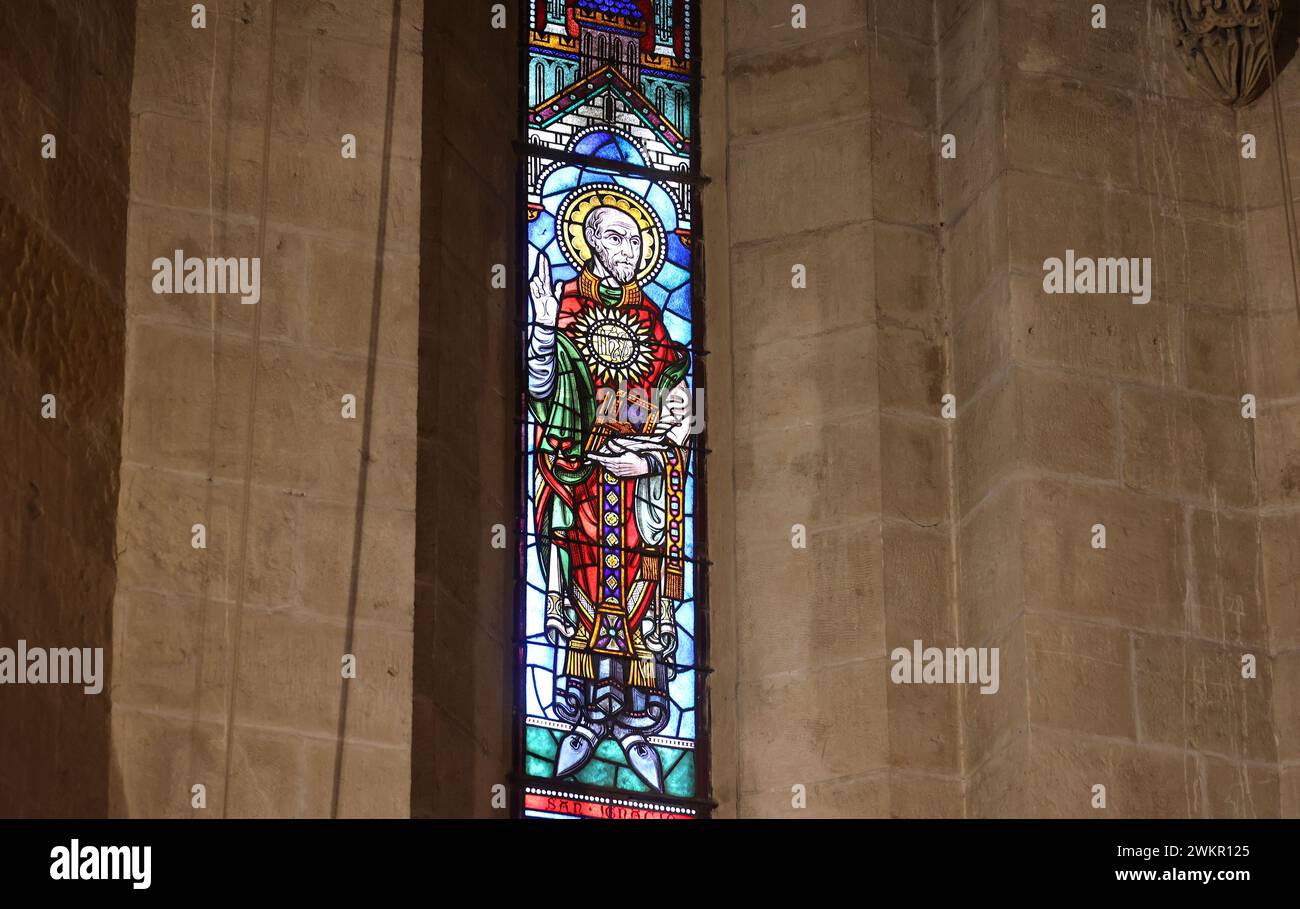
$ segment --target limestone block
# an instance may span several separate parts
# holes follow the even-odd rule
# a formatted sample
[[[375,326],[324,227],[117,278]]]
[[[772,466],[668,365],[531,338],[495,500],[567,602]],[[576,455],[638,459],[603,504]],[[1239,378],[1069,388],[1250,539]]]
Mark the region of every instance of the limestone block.
[[[354,572],[357,586],[356,617],[362,621],[390,624],[402,630],[411,628],[414,592],[412,583],[415,549],[415,515],[410,511],[368,507],[359,519],[355,505],[326,503],[309,499],[302,502],[302,601],[305,609],[341,620],[347,616]],[[361,533],[360,564],[352,563],[358,529]]]
[[[968,10],[973,8],[990,7],[989,12],[996,12],[996,0],[936,0],[934,12],[936,20],[936,31],[941,38],[946,38],[948,32]]]
[[[504,609],[512,602],[510,594],[513,582],[510,569],[511,549],[495,549],[491,547],[492,525],[501,522],[513,536],[516,524],[513,510],[508,510],[503,503],[494,501],[485,482],[460,469],[442,469],[437,473],[433,499],[442,513],[466,516],[462,521],[439,521],[431,538],[438,580],[454,596],[466,603],[497,603]],[[420,547],[427,545],[422,537]]]
[[[345,742],[340,766],[335,742],[308,740],[305,744],[305,774],[302,782],[303,798],[302,817],[374,818],[403,818],[411,816],[409,790],[395,783],[411,778],[411,750],[404,747],[382,747],[351,741]],[[336,774],[338,778],[339,802],[336,810],[332,805]]]
[[[997,488],[972,512],[967,512],[964,525],[959,527],[958,554],[958,607],[960,611],[960,627],[964,645],[983,646],[997,629],[1004,627],[1025,607],[1022,544],[1021,540],[1023,481],[1012,481]]]
[[[1242,148],[1241,139],[1246,132],[1255,137],[1255,159],[1239,158],[1237,170],[1241,178],[1243,207],[1253,215],[1255,210],[1279,207],[1285,198],[1280,169],[1280,151],[1271,100],[1265,97],[1264,103],[1240,112],[1237,127],[1238,156]],[[1293,142],[1288,142],[1288,164],[1292,175],[1300,171],[1300,148]],[[1295,117],[1295,111],[1284,112],[1285,123]],[[1288,76],[1289,67],[1283,70],[1282,77]]]
[[[951,28],[942,34],[939,46],[939,58],[942,62],[938,88],[942,111],[956,111],[962,106],[978,86],[994,81],[1000,67],[998,45],[1000,28],[1003,18],[995,2],[965,3],[966,9],[951,22]]]
[[[813,531],[828,523],[844,521],[880,513],[880,471],[877,417],[868,415],[823,421],[814,433],[805,425],[755,435],[752,439],[738,439],[735,455],[737,525],[752,528],[752,541],[788,541],[792,524],[801,523]]]
[[[732,62],[727,80],[729,129],[732,136],[767,134],[865,114],[872,99],[867,31],[863,28],[812,43],[774,49],[741,57]]]
[[[1023,72],[1050,74],[1060,77],[1104,84],[1122,90],[1130,90],[1155,69],[1143,52],[1145,43],[1156,43],[1148,35],[1152,28],[1147,12],[1140,4],[1107,4],[1106,28],[1092,28],[1092,4],[1073,4],[1059,0],[1005,0],[1000,9],[1003,53],[1010,64]]]
[[[781,674],[753,681],[739,700],[740,767],[739,788],[744,793],[774,789],[788,791],[791,785],[816,783],[885,768],[888,764],[887,698],[888,660],[878,659],[826,665],[804,672]]]
[[[1030,277],[1012,276],[1010,287],[1013,355],[1018,362],[1062,366],[1116,377],[1139,379],[1159,383],[1174,383],[1178,375],[1180,335],[1177,309],[1154,300],[1146,305],[1134,305],[1128,296],[1051,295],[1044,293],[1041,274]]]
[[[939,132],[953,135],[956,140],[957,158],[936,161],[941,203],[940,218],[946,224],[955,223],[960,216],[1005,168],[1008,160],[1006,149],[1007,134],[1004,121],[1005,99],[1003,86],[991,79],[973,90],[957,109],[950,109],[945,105],[945,118]],[[936,148],[934,158],[938,159]]]
[[[927,416],[936,416],[942,397],[947,391],[944,339],[940,333],[894,326],[884,326],[878,330],[880,401],[882,407],[900,409]]]
[[[1007,371],[983,388],[979,395],[968,401],[958,400],[957,423],[954,438],[954,461],[960,514],[967,515],[999,481],[1016,468],[1020,461],[1017,392],[1012,371]]]
[[[345,639],[343,626],[304,617],[245,608],[241,623],[242,638],[237,680],[236,715],[240,721],[332,736],[337,733],[342,679],[341,670]],[[371,741],[396,744],[409,740],[411,634],[374,625],[357,625],[353,645],[357,676],[345,682],[350,687],[346,734]]]
[[[233,484],[208,484],[199,478],[126,463],[122,469],[120,503],[118,515],[119,586],[225,599],[234,595],[240,512],[239,489]],[[192,545],[192,525],[205,524],[207,549],[195,549]]]
[[[919,40],[900,37],[887,31],[877,33],[872,37],[871,96],[875,111],[882,119],[928,130],[935,124],[935,60],[934,47],[929,37]]]
[[[812,337],[780,340],[751,351],[735,353],[735,402],[737,413],[753,425],[768,430],[790,425],[861,413],[878,403],[876,357],[878,349],[875,326],[866,324]]]
[[[260,349],[259,382],[254,435],[253,470],[259,481],[315,494],[337,496],[349,500],[355,496],[360,476],[360,446],[365,419],[366,371],[364,361],[263,342]],[[415,383],[413,367],[381,362],[376,369],[367,496],[372,504],[407,503],[414,483],[415,445],[413,426]],[[356,395],[357,419],[342,417],[342,395]],[[303,441],[313,440],[305,455]]]
[[[393,0],[362,0],[344,5],[320,2],[316,0],[285,0],[277,6],[277,28],[387,47],[390,43],[395,5]],[[421,38],[424,26],[424,3],[419,0],[404,0],[400,4],[399,45],[403,50],[418,51],[424,46]],[[241,0],[239,11],[240,15],[267,17],[266,6]],[[482,26],[481,31],[491,33],[489,37],[504,37],[507,31],[488,29],[489,21],[486,9],[484,17],[473,24]],[[475,18],[456,14],[432,20],[429,27],[443,27],[456,20]],[[434,12],[442,13],[441,4],[433,3]],[[466,33],[477,32],[481,29],[467,29]]]
[[[769,0],[737,0],[727,8],[727,46],[729,54],[736,55],[788,45],[826,39],[836,33],[855,28],[868,20],[868,0],[831,0],[808,8],[807,27],[803,29],[792,28],[790,6],[783,3],[774,3]]]
[[[379,228],[381,177],[381,155],[360,156],[356,159],[343,159],[336,144],[309,145],[272,139],[270,154],[267,208],[270,219],[344,238],[374,242]],[[413,251],[418,247],[420,174],[418,163],[395,157],[390,162],[384,248]],[[467,227],[473,220],[473,215],[466,210],[464,217]]]
[[[1012,72],[1007,83],[1007,159],[1011,167],[1130,188],[1138,184],[1137,157],[1137,131],[1133,128],[1138,112],[1129,94],[1098,85],[1086,84],[1053,76],[1040,76]]]
[[[514,177],[517,161],[512,144],[518,132],[516,112],[518,97],[513,85],[516,75],[510,72],[511,85],[505,88],[484,71],[503,69],[494,58],[490,63],[458,43],[445,43],[439,49],[441,59],[437,84],[427,74],[422,92],[432,91],[431,85],[438,84],[438,91],[423,100],[426,116],[436,116],[439,132],[433,133],[427,127],[424,134],[430,138],[419,149],[427,163],[431,155],[458,154],[485,179],[488,189],[495,187],[502,205],[514,205]],[[561,122],[552,126],[557,130],[568,125]],[[433,136],[440,136],[439,144],[434,145]]]
[[[1127,486],[1149,492],[1189,497],[1244,507],[1255,503],[1256,490],[1252,464],[1252,422],[1241,417],[1239,402],[1181,394],[1173,390],[1129,388],[1122,391],[1121,414],[1124,449],[1123,479]],[[1261,476],[1267,484],[1267,473],[1263,468],[1264,453],[1261,447]]]
[[[503,817],[505,812],[491,808],[492,786],[506,782],[510,770],[510,759],[504,751],[496,751],[474,741],[457,722],[447,717],[439,708],[425,702],[421,707],[422,718],[416,727],[419,737],[413,750],[413,755],[432,755],[434,759],[425,766],[423,761],[413,760],[417,788],[412,789],[411,813],[418,817],[476,818]]]
[[[1003,747],[971,770],[966,787],[965,816],[975,818],[998,817],[1029,817],[1036,810],[1031,801],[1025,782],[1029,767],[1028,735],[1022,732],[1009,739]]]
[[[1292,510],[1283,513],[1262,515],[1260,519],[1260,532],[1262,575],[1261,579],[1268,612],[1268,625],[1274,648],[1279,651],[1300,646],[1300,512]]]
[[[890,772],[890,816],[896,818],[959,818],[964,816],[963,782],[959,779],[938,777],[907,772],[895,769]]]
[[[1199,809],[1197,756],[1161,750],[1154,750],[1131,744],[1078,737],[1067,733],[1036,729],[1030,743],[1030,769],[1026,797],[1032,816],[1086,818],[1137,818],[1198,816]],[[1105,786],[1106,808],[1093,808],[1093,787],[1098,784]]]
[[[204,603],[201,599],[149,592],[119,590],[115,599],[113,669],[111,697],[114,705],[185,713],[196,710],[201,717],[214,722],[224,720],[227,693],[226,682],[229,667],[226,634],[227,606],[217,603]]]
[[[1300,767],[1281,768],[1280,774],[1281,804],[1280,817],[1293,819],[1300,816]]]
[[[937,145],[932,131],[915,129],[875,118],[872,124],[872,204],[876,217],[883,221],[931,227],[936,224],[938,203],[935,176]]]
[[[1249,342],[1247,335],[1248,318],[1238,314],[1188,310],[1184,317],[1182,350],[1185,360],[1186,386],[1194,390],[1238,400],[1247,388],[1254,390],[1254,383],[1249,383],[1247,377]]]
[[[510,714],[513,692],[510,680],[514,651],[500,633],[505,629],[484,628],[484,617],[477,616],[448,597],[440,596],[434,605],[435,612],[429,652],[421,652],[418,658],[432,662],[430,693],[435,704],[480,742],[489,743],[496,739],[496,718]]]
[[[1273,398],[1290,398],[1300,395],[1300,327],[1296,312],[1294,308],[1279,310],[1271,313],[1253,314],[1249,320],[1249,376],[1248,389],[1261,403]]]
[[[221,136],[222,166],[209,174],[210,141],[206,130],[196,129],[193,121],[151,113],[141,113],[134,117],[131,141],[131,200],[205,211],[211,206],[232,215],[257,217],[262,163],[262,130],[249,126],[232,125],[224,128]],[[272,183],[287,182],[287,174],[280,173]]]
[[[944,425],[936,418],[924,419],[884,416],[881,420],[881,477],[884,514],[890,517],[900,517],[917,524],[932,526],[946,520],[948,479]]]
[[[944,292],[956,322],[964,321],[973,302],[985,293],[992,282],[1005,276],[1009,260],[1009,232],[1006,219],[1004,180],[988,185],[955,220],[945,222],[942,264]],[[941,162],[944,168],[952,162]]]
[[[249,342],[223,336],[218,343],[199,332],[140,321],[133,324],[127,345],[131,363],[127,372],[123,454],[129,461],[205,474],[214,467],[219,475],[241,476],[246,445],[248,392],[251,373]]]
[[[804,784],[804,808],[793,807],[794,794],[788,786],[765,791],[742,794],[738,812],[739,818],[776,818],[792,820],[826,818],[882,818],[888,816],[890,797],[890,778],[888,772],[878,771],[859,776]]]
[[[875,519],[859,524],[809,533],[804,550],[791,547],[789,540],[761,545],[742,545],[736,557],[736,592],[747,619],[738,629],[738,670],[743,677],[759,677],[781,672],[812,669],[822,664],[881,657],[885,650],[885,620],[881,594],[883,586],[880,526]]]
[[[262,338],[299,341],[304,339],[307,307],[308,241],[299,234],[268,227],[264,246],[258,243],[258,225],[250,218],[232,219],[138,203],[130,207],[127,240],[126,294],[128,314],[195,328],[210,333],[214,324],[219,332],[251,337],[254,321],[260,309]],[[155,258],[173,259],[178,249],[188,258],[260,257],[260,300],[255,304],[243,304],[237,292],[225,295],[191,294],[156,294],[153,289]]]
[[[922,528],[907,520],[893,519],[885,522],[883,529],[884,586],[883,593],[889,649],[919,639],[924,641],[951,642],[956,639],[956,610],[949,595],[952,556],[945,528]]]
[[[896,768],[919,769],[934,772],[956,772],[959,762],[959,743],[956,732],[960,720],[959,703],[962,693],[953,685],[891,685],[888,691],[888,711],[891,765]],[[955,646],[937,641],[925,641],[926,646]],[[900,645],[911,647],[911,641]]]
[[[1264,653],[1258,653],[1258,676],[1252,680],[1242,678],[1242,648],[1171,636],[1135,634],[1135,675],[1140,740],[1227,756],[1276,762],[1278,753],[1272,709],[1273,684],[1269,661]]]
[[[932,4],[915,3],[910,0],[877,0],[872,6],[872,25],[879,31],[899,34],[921,41],[933,43],[935,38],[934,8]]]
[[[131,107],[134,113],[149,112],[190,119],[196,129],[205,133],[212,122],[261,128],[266,119],[269,24],[265,17],[241,17],[215,6],[208,7],[208,28],[193,29],[190,8],[150,0],[139,7],[137,37],[140,46],[158,50],[136,55]],[[275,54],[275,82],[272,93],[271,127],[278,135],[305,136],[311,45],[306,37],[277,30]],[[228,78],[224,73],[239,73],[239,78]]]
[[[1119,419],[1117,396],[1110,384],[1077,376],[1029,368],[1015,368],[1012,373],[1018,405],[1017,424],[1020,462],[1057,473],[1069,473],[1103,479],[1116,478],[1118,473]]]
[[[873,234],[878,236],[882,228],[856,222],[765,242],[734,247],[731,254],[731,296],[746,303],[733,324],[737,349],[871,323],[872,280],[882,281],[886,271],[875,272]],[[806,287],[792,288],[794,266],[804,266]]]
[[[1030,716],[1028,698],[1032,690],[1026,646],[1026,617],[1021,615],[985,639],[977,641],[968,635],[963,625],[961,647],[998,647],[998,688],[996,692],[983,693],[979,684],[933,687],[955,687],[962,699],[962,715],[967,767],[976,766],[1025,734],[1029,728]]]
[[[996,382],[1005,370],[1011,358],[1011,316],[1009,304],[1009,276],[1004,269],[980,294],[958,308],[954,307],[957,322],[953,330],[953,341],[951,346],[953,394],[957,396],[959,416],[963,407],[974,399],[988,383]]]
[[[367,355],[370,347],[376,261],[374,250],[322,240],[312,242],[309,291],[308,342],[317,349],[332,349],[363,356]],[[384,256],[380,290],[379,337],[376,352],[380,356],[412,363],[416,360],[418,336],[418,284],[419,260],[417,256],[394,252]]]
[[[1041,726],[1105,736],[1131,739],[1135,737],[1135,726],[1130,636],[1127,631],[1048,616],[1032,615],[1025,620],[1029,665],[1029,692],[1030,714],[1035,731]]]
[[[1300,757],[1300,652],[1293,650],[1284,653],[1280,653],[1273,658],[1273,675],[1274,719],[1277,737],[1278,758],[1279,762],[1291,762]]]
[[[1094,186],[1041,175],[1012,171],[1006,175],[1004,189],[1007,207],[1007,246],[1012,267],[1039,278],[1044,274],[1044,262],[1050,258],[1064,258],[1068,249],[1074,249],[1079,257],[1136,256],[1138,252],[1115,247],[1106,230],[1107,194]]]
[[[905,227],[879,224],[874,229],[874,261],[881,264],[875,270],[875,300],[878,321],[934,333],[944,321],[943,304],[939,289],[939,260],[937,238],[933,233]],[[846,262],[841,264],[841,270],[850,264]]]
[[[1245,245],[1247,260],[1247,272],[1246,277],[1249,307],[1253,313],[1265,313],[1295,308],[1295,282],[1290,271],[1290,255],[1287,248],[1288,235],[1284,208],[1276,204],[1271,207],[1245,211]]]
[[[306,78],[298,76],[309,83],[310,106],[306,121],[307,133],[316,140],[334,143],[337,155],[341,136],[347,132],[357,137],[359,156],[382,156],[386,120],[392,118],[392,154],[409,157],[418,156],[420,150],[422,57],[414,52],[398,52],[394,65],[396,74],[390,73],[390,52],[387,41],[380,45],[368,46],[353,39],[359,24],[352,22],[345,41],[320,36],[312,39]],[[394,83],[393,109],[389,112],[386,101],[390,78]]]
[[[1197,202],[1233,209],[1241,205],[1241,183],[1232,174],[1233,165],[1241,160],[1235,114],[1231,108],[1203,99],[1187,100],[1142,96],[1138,102],[1136,129],[1128,128],[1127,133],[1136,134],[1140,186],[1157,197]]]
[[[194,724],[189,717],[166,717],[120,707],[112,712],[112,753],[109,771],[110,816],[170,818],[220,817],[224,787],[224,745],[222,726],[216,723]],[[205,786],[206,809],[192,808],[192,787],[197,784]]]
[[[1215,757],[1202,755],[1200,759],[1205,769],[1206,791],[1206,816],[1216,818],[1280,818],[1280,782],[1278,769],[1267,765],[1228,761]]]
[[[465,160],[454,154],[447,154],[442,157],[442,172],[426,175],[442,192],[441,203],[434,213],[434,223],[442,238],[443,249],[466,270],[470,278],[470,287],[489,287],[491,268],[498,263],[506,264],[509,272],[512,260],[507,252],[512,241],[508,232],[499,230],[500,206],[496,195],[501,189],[499,181],[482,178]]]
[[[1211,310],[1240,312],[1246,308],[1247,288],[1245,234],[1237,217],[1209,206],[1133,194],[1116,193],[1108,197],[1108,230],[1117,240],[1122,255],[1153,257],[1153,295],[1158,301]]]
[[[234,818],[289,818],[302,816],[302,801],[307,782],[304,772],[306,742],[298,735],[258,730],[236,725],[231,736],[229,802],[224,816]],[[209,807],[213,805],[209,790]]]
[[[1027,485],[1023,516],[1024,578],[1027,607],[1031,612],[1051,611],[1084,618],[1109,620],[1134,628],[1171,631],[1183,628],[1186,576],[1185,533],[1182,509],[1173,503],[1127,490],[1043,479]],[[1093,549],[1093,524],[1106,525],[1106,549]]]
[[[1300,402],[1268,406],[1261,412],[1257,420],[1259,491],[1261,501],[1273,504],[1293,504],[1300,500]]]
[[[864,118],[732,145],[729,158],[730,237],[736,243],[782,236],[844,222],[864,220],[872,218],[872,157],[870,125]],[[882,178],[879,168],[882,158],[878,155],[876,178]]]
[[[1264,605],[1261,595],[1259,562],[1260,542],[1259,529],[1255,517],[1203,509],[1192,509],[1190,520],[1195,606],[1191,616],[1191,632],[1208,639],[1267,649],[1269,637]]]

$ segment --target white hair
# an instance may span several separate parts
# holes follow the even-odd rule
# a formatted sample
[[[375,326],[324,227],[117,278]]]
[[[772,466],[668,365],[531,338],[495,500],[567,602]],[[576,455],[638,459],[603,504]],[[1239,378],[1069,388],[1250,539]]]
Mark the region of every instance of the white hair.
[[[598,233],[605,222],[613,215],[618,215],[632,222],[634,227],[638,226],[634,218],[629,214],[621,209],[611,206],[601,206],[596,208],[588,215],[584,225],[584,230],[593,234]]]

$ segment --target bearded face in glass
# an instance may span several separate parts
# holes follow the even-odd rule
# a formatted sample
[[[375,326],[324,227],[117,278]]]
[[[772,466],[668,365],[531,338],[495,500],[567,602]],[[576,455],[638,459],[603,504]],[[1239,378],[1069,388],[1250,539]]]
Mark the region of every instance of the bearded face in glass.
[[[642,256],[642,240],[640,228],[632,217],[620,209],[609,207],[600,207],[591,212],[584,226],[585,237],[596,261],[596,272],[599,277],[611,276],[624,285],[633,283]]]

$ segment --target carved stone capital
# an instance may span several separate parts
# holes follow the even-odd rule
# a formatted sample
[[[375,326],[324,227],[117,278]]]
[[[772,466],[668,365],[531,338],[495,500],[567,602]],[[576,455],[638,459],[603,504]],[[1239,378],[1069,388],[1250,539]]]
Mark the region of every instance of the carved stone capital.
[[[1226,105],[1243,106],[1257,99],[1269,85],[1268,51],[1276,33],[1280,13],[1280,0],[1168,0],[1177,44],[1182,53],[1187,70],[1212,97]],[[1271,33],[1268,27],[1270,20],[1273,27]]]

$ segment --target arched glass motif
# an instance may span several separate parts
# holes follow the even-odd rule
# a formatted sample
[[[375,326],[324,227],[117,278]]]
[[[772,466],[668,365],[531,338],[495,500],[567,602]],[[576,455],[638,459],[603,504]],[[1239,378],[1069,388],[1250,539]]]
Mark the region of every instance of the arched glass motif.
[[[694,818],[708,813],[705,629],[706,562],[702,554],[703,371],[698,283],[699,184],[696,125],[683,108],[671,115],[663,100],[699,97],[692,0],[564,0],[563,33],[557,33],[555,3],[529,3],[521,73],[530,76],[539,62],[567,80],[552,93],[525,86],[521,95],[540,99],[524,111],[525,160],[521,160],[521,361],[517,595],[516,814],[538,817]],[[626,46],[631,52],[590,60],[592,51]]]

